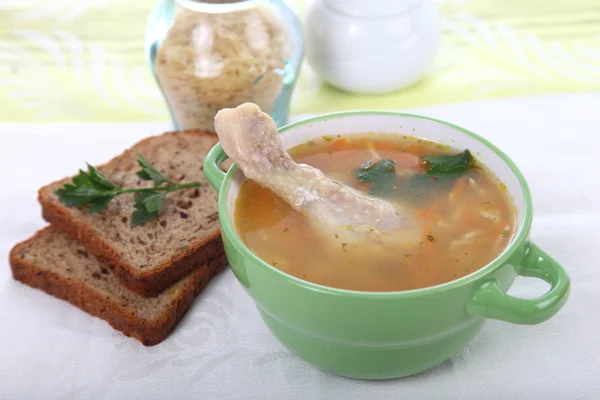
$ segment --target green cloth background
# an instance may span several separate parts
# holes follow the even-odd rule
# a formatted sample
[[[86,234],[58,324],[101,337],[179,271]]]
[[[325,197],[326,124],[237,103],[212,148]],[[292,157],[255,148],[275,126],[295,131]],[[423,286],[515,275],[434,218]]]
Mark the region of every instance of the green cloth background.
[[[433,70],[425,80],[407,90],[383,96],[364,96],[347,94],[323,84],[305,62],[293,101],[292,113],[297,114],[368,108],[398,109],[478,99],[546,93],[600,91],[600,2],[596,0],[451,0],[440,2],[443,31],[443,41]],[[47,121],[108,121],[131,122],[166,120],[167,110],[145,62],[143,51],[143,35],[146,18],[154,0],[9,0],[0,6],[0,121],[7,122]],[[295,0],[295,4],[301,12],[305,5],[303,1]]]

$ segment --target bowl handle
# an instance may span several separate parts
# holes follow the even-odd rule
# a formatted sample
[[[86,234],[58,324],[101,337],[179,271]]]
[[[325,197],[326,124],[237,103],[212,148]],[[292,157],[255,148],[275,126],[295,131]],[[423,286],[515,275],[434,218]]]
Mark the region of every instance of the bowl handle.
[[[495,280],[485,282],[475,291],[467,305],[466,313],[519,324],[535,324],[540,323],[550,318],[563,306],[567,299],[570,291],[570,283],[569,278],[564,268],[534,243],[529,242],[526,246],[525,256],[518,274],[522,276],[541,278],[552,286],[547,293],[535,299],[526,299],[514,297],[502,291]]]
[[[221,170],[219,166],[224,161],[228,158],[222,147],[220,143],[217,143],[208,153],[205,159],[204,164],[204,173],[206,178],[210,184],[218,193],[225,178],[226,173]]]

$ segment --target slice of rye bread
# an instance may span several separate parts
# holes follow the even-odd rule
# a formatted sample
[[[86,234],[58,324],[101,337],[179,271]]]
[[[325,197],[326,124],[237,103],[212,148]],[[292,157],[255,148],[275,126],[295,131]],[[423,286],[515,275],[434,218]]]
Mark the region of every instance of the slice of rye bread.
[[[207,263],[176,283],[157,297],[149,298],[143,297],[125,289],[111,271],[89,253],[82,245],[54,227],[48,227],[36,233],[32,238],[14,246],[10,254],[10,262],[14,278],[24,283],[70,303],[88,313],[106,321],[114,328],[148,346],[158,344],[170,334],[192,304],[194,299],[208,283],[215,274],[227,264],[223,253],[217,253]]]
[[[203,171],[203,162],[207,152],[219,141],[215,135],[199,131],[178,131],[148,138],[98,168],[112,182],[122,187],[151,187],[153,182],[141,181],[136,174],[139,169],[136,152],[140,153],[154,165],[167,178],[179,183],[202,182],[201,188],[175,191],[166,195],[163,212],[155,219],[134,227],[130,227],[130,217],[134,209],[134,194],[126,194],[115,197],[105,210],[90,215],[81,209],[66,206],[59,201],[55,191],[73,179],[69,177],[39,189],[39,198],[45,219],[84,245],[88,251],[108,265],[127,288],[145,297],[155,296],[178,280],[200,266],[222,249],[217,204],[217,194],[206,181]]]

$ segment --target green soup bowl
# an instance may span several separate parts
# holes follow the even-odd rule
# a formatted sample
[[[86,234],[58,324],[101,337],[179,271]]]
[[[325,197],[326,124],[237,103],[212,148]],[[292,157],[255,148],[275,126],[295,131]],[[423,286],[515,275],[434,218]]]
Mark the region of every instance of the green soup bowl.
[[[451,357],[470,341],[490,318],[517,324],[536,324],[551,318],[565,303],[569,295],[570,283],[566,270],[529,239],[532,220],[532,199],[527,183],[513,162],[495,146],[472,132],[449,123],[421,116],[392,112],[357,111],[328,114],[288,125],[279,130],[286,149],[320,136],[366,132],[396,133],[426,138],[461,149],[469,148],[505,184],[513,199],[517,217],[517,231],[510,245],[493,261],[470,275],[436,286],[402,292],[364,292],[336,289],[304,281],[276,269],[259,258],[245,245],[236,232],[233,217],[237,195],[245,178],[234,164],[226,174],[218,167],[227,157],[218,143],[206,157],[204,168],[207,179],[219,194],[219,215],[226,254],[235,275],[255,303],[259,313],[270,330],[289,350],[320,369],[348,377],[371,379],[384,379],[408,376],[428,369]],[[551,285],[549,291],[540,297],[532,299],[516,298],[506,293],[518,275],[543,279]]]

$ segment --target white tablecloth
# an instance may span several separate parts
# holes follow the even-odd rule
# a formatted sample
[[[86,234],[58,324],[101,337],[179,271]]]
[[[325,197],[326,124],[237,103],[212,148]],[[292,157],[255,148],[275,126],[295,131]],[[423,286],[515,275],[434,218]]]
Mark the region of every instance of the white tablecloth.
[[[174,334],[159,346],[147,348],[111,329],[104,321],[91,317],[66,303],[11,280],[7,259],[9,248],[44,225],[36,199],[37,188],[52,180],[73,173],[86,162],[103,162],[144,136],[160,132],[168,125],[0,125],[0,252],[5,259],[0,264],[0,399],[223,399],[442,399],[545,399],[600,399],[600,98],[600,94],[589,94],[498,100],[423,109],[419,113],[442,118],[474,130],[497,144],[519,165],[530,184],[536,206],[532,238],[567,268],[572,279],[572,295],[564,308],[554,318],[538,326],[519,326],[490,320],[477,338],[457,355],[435,369],[410,378],[379,382],[352,380],[319,371],[288,352],[265,328],[254,306],[228,269],[203,292]],[[538,280],[518,279],[511,293],[526,296],[540,294],[546,286]]]

